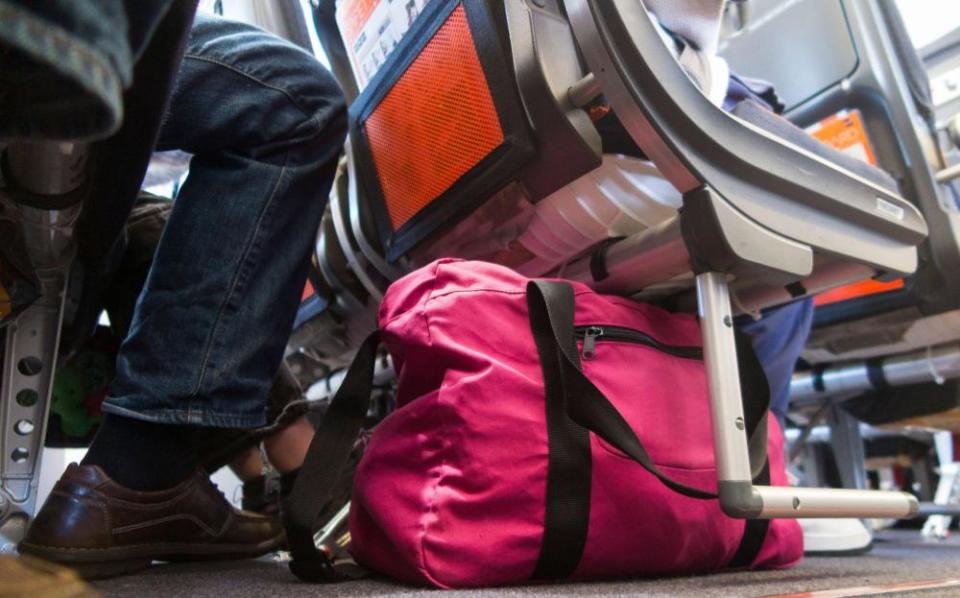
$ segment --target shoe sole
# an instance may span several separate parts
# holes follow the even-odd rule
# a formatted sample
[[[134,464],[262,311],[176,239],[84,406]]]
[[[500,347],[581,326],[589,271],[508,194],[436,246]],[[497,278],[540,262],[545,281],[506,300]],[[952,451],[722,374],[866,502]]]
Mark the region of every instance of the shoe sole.
[[[253,546],[246,544],[186,544],[180,543],[139,545],[100,549],[50,547],[21,543],[19,551],[74,570],[84,579],[102,579],[130,574],[148,568],[153,561],[184,562],[249,559],[256,558],[277,550],[285,543],[285,536],[282,534],[272,539]]]

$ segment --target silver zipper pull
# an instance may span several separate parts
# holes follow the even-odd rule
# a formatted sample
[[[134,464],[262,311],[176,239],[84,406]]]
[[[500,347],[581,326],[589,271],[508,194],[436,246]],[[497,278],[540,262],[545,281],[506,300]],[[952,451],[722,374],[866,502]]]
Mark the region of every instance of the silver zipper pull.
[[[585,331],[582,352],[582,358],[585,360],[591,360],[595,358],[596,354],[596,339],[604,334],[602,328],[594,326],[591,326]]]

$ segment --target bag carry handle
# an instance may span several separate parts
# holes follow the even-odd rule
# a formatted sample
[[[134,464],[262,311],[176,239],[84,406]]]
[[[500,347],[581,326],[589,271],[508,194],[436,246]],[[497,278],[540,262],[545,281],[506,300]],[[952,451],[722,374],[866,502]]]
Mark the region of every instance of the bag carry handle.
[[[616,408],[580,369],[574,324],[574,292],[568,283],[537,280],[528,282],[527,295],[531,325],[542,363],[554,361],[558,367],[543,368],[553,376],[558,376],[559,393],[548,393],[547,400],[564,404],[566,413],[572,421],[593,432],[634,460],[668,487],[679,493],[692,498],[711,499],[717,498],[717,494],[682,484],[659,470],[636,434]],[[744,402],[747,433],[751,439],[751,462],[755,476],[762,469],[766,460],[766,427],[759,424],[765,423],[769,400],[769,390],[753,351],[743,351],[742,362],[754,361],[754,364],[742,363],[740,369],[751,372],[751,384],[745,385]]]
[[[315,523],[320,511],[331,501],[333,490],[344,470],[369,408],[370,397],[373,389],[373,374],[380,337],[379,331],[374,331],[364,340],[332,400],[312,441],[283,513],[288,545],[291,553],[290,570],[301,580],[312,582],[333,582],[344,581],[356,577],[335,567],[329,556],[317,548],[314,538]]]
[[[589,520],[591,476],[589,430],[620,450],[674,491],[694,499],[716,499],[717,494],[686,485],[671,478],[658,468],[636,434],[616,408],[581,371],[575,335],[574,318],[575,297],[572,286],[564,282],[535,280],[527,284],[527,301],[531,328],[540,358],[545,386],[549,452],[544,539],[533,578],[554,579],[570,576],[575,570],[585,545]],[[754,478],[768,479],[766,422],[770,393],[764,372],[745,335],[738,334],[737,342],[747,434]],[[743,540],[729,566],[748,566],[759,551],[766,533],[768,521],[747,522]]]

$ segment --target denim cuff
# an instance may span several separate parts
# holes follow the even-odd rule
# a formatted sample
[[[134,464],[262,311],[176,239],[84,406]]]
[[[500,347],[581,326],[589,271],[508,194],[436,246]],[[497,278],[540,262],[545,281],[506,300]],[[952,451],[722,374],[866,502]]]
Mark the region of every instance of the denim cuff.
[[[122,119],[122,82],[119,74],[105,55],[81,39],[55,24],[4,0],[0,0],[0,43],[18,52],[0,52],[0,138],[18,138],[25,137],[58,140],[87,140],[104,137],[115,131]]]
[[[156,423],[187,425],[221,428],[246,429],[257,428],[266,425],[266,414],[255,415],[235,413],[219,413],[204,409],[196,409],[192,408],[182,409],[158,408],[136,409],[122,406],[117,403],[134,402],[133,400],[110,398],[103,403],[101,409],[105,413]]]

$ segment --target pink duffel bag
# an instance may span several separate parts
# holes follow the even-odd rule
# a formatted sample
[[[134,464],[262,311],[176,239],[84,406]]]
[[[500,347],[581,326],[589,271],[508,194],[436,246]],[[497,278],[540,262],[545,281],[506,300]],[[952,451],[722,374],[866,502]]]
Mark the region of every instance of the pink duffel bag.
[[[407,583],[448,588],[491,586],[550,579],[587,579],[708,573],[728,568],[784,568],[802,558],[802,534],[795,520],[743,521],[725,516],[716,500],[716,473],[701,337],[696,317],[594,292],[582,284],[556,281],[532,281],[502,266],[442,259],[395,282],[386,293],[379,311],[380,337],[392,357],[398,377],[397,408],[375,430],[355,476],[350,516],[351,552],[358,564]],[[287,516],[288,537],[294,559],[290,568],[303,579],[328,581],[340,577],[325,556],[313,547],[312,528],[366,413],[377,337],[366,340],[326,415],[291,496]],[[769,388],[747,341],[739,345],[746,425],[757,483],[786,484],[782,434],[774,418],[768,418]]]

